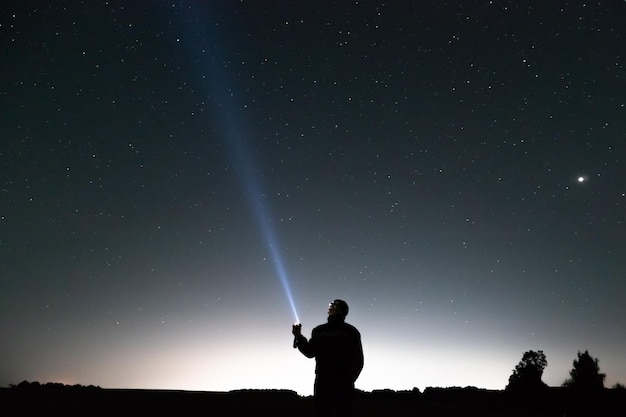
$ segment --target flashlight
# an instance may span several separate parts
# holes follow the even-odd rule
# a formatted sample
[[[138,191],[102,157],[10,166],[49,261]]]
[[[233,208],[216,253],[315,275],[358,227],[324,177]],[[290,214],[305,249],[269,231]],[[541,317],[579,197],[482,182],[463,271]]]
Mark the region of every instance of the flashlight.
[[[301,327],[302,327],[301,323],[297,323],[296,321],[292,327],[292,333],[294,334],[293,347],[293,348],[297,348],[298,342],[298,337],[301,333]]]

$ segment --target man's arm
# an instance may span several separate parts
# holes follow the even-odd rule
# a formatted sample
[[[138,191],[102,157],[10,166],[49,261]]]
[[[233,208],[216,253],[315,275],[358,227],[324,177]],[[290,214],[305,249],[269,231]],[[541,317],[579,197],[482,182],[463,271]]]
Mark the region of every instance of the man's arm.
[[[360,335],[357,331],[355,343],[355,352],[353,357],[354,361],[352,367],[352,381],[355,382],[358,378],[363,368],[364,364],[364,357],[361,339]]]
[[[305,356],[309,358],[313,358],[315,356],[314,345],[301,334],[300,330],[301,326],[299,325],[294,325],[292,332],[294,335],[294,347],[297,347],[300,352]]]
[[[297,339],[297,347],[300,352],[305,356],[309,358],[311,358],[315,357],[315,353],[314,344],[313,344],[303,336],[299,335]]]

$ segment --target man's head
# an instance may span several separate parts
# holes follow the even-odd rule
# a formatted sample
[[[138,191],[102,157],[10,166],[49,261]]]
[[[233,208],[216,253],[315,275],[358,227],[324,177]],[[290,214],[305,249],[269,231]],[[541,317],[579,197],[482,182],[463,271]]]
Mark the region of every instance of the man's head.
[[[335,315],[337,316],[346,317],[348,313],[349,309],[348,305],[345,301],[338,299],[335,300],[329,304],[328,313],[329,316],[333,316]]]

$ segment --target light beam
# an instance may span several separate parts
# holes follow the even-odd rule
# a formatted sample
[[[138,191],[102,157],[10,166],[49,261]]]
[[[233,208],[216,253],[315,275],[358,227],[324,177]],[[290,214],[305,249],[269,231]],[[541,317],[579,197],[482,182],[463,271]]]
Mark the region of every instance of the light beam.
[[[240,136],[236,135],[229,135],[228,140],[233,146],[236,159],[240,160],[239,178],[242,184],[246,196],[266,245],[270,253],[272,262],[277,273],[297,323],[299,319],[297,312],[288,277],[274,228],[272,226],[272,221],[264,201],[264,195],[258,182],[257,176],[253,168],[254,164],[248,150]]]
[[[290,286],[288,277],[274,228],[272,226],[272,221],[264,201],[264,194],[258,181],[258,177],[255,173],[254,164],[248,148],[240,135],[230,134],[227,138],[232,148],[233,157],[239,161],[239,179],[244,189],[244,193],[255,217],[256,221],[267,247],[270,252],[272,262],[277,273],[297,323],[299,323],[299,318]]]
[[[203,84],[206,96],[216,109],[215,120],[220,129],[219,134],[229,145],[231,157],[247,200],[265,243],[270,253],[272,262],[293,313],[295,320],[299,322],[298,316],[275,230],[272,226],[272,221],[264,201],[264,197],[250,149],[246,142],[252,136],[244,127],[245,118],[242,114],[245,108],[238,100],[239,94],[231,75],[231,61],[222,54],[231,49],[226,48],[224,40],[227,34],[217,32],[228,29],[219,25],[212,25],[197,19],[190,8],[183,8],[180,15],[188,13],[186,22],[195,22],[195,24],[183,24],[183,28],[193,35],[199,30],[204,32],[208,39],[212,40],[213,49],[198,49],[192,44],[186,44],[197,71],[201,72],[199,79],[206,80]],[[208,3],[196,7],[211,7]]]

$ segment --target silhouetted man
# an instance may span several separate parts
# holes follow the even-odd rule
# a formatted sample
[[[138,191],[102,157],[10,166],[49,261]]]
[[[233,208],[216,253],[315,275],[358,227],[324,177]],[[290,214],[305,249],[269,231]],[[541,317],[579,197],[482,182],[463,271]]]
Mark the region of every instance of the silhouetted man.
[[[352,401],[355,382],[363,368],[364,360],[360,333],[355,327],[345,322],[349,309],[347,303],[342,300],[335,300],[329,305],[327,323],[315,327],[308,341],[301,333],[301,324],[293,325],[292,332],[295,337],[294,344],[302,354],[309,358],[315,358],[316,362],[314,391],[315,407],[315,416],[339,416],[346,417],[351,415]]]

